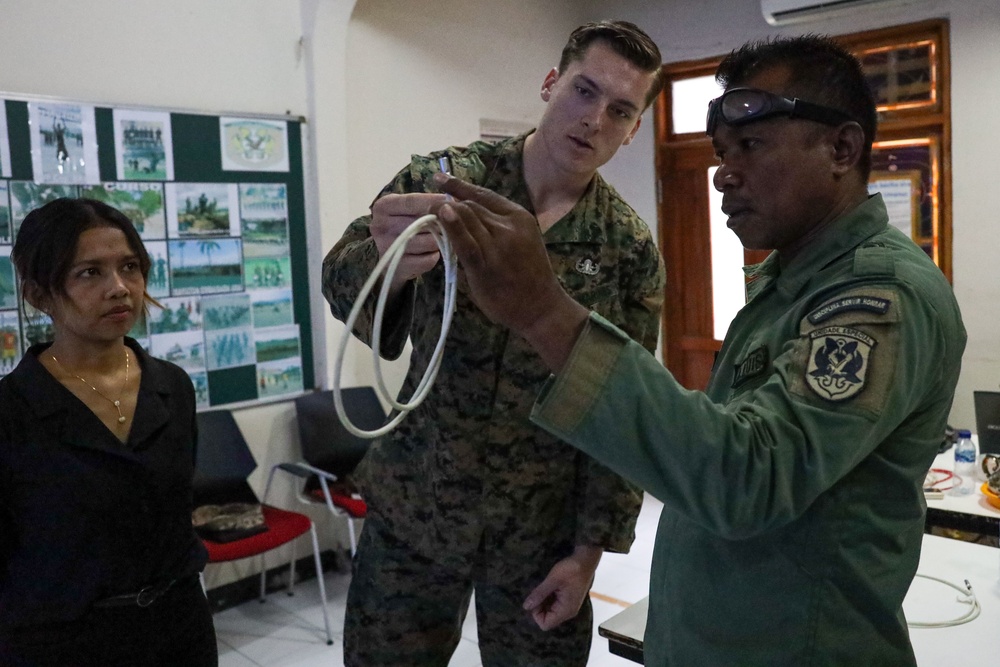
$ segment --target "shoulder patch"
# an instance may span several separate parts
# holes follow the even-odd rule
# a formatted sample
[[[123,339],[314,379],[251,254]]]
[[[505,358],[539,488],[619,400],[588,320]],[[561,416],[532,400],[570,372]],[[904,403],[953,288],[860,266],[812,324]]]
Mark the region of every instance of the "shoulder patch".
[[[845,327],[831,326],[810,332],[811,346],[808,365],[805,370],[805,381],[812,390],[823,399],[836,402],[845,401],[860,393],[865,385],[865,379],[871,357],[877,342],[874,338],[856,329]]]
[[[887,313],[892,303],[889,299],[871,295],[857,295],[841,298],[823,305],[810,313],[807,317],[810,323],[817,324],[845,311],[866,311],[883,315]]]
[[[854,253],[853,272],[855,276],[895,276],[895,266],[892,251],[881,243],[875,243],[862,246]]]

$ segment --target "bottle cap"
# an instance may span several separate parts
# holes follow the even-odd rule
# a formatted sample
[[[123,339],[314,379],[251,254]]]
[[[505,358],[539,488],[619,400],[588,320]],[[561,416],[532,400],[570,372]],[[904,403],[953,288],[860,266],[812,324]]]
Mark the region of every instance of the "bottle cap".
[[[962,429],[958,431],[958,437],[961,438],[971,438],[971,431],[966,429]]]

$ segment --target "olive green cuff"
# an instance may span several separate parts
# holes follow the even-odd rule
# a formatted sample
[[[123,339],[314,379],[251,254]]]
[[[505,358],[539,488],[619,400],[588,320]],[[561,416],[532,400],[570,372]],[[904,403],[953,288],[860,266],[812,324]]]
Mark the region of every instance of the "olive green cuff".
[[[603,389],[622,351],[631,338],[598,314],[592,312],[576,342],[562,371],[547,381],[533,407],[531,421],[555,434],[569,434],[575,431]]]

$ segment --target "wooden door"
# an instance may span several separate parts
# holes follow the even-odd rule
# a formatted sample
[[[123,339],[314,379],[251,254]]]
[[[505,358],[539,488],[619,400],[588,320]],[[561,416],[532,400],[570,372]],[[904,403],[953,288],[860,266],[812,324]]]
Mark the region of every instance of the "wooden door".
[[[710,224],[709,170],[717,164],[712,146],[707,138],[697,138],[690,141],[661,146],[658,183],[661,200],[659,238],[667,269],[664,314],[663,356],[667,367],[684,387],[700,390],[706,387],[716,355],[722,344],[714,335],[712,252]],[[744,264],[757,263],[767,256],[768,251],[744,251]]]
[[[673,127],[673,83],[713,77],[722,56],[664,65],[667,85],[655,102],[657,184],[659,203],[659,241],[667,267],[662,346],[665,364],[683,386],[701,390],[707,385],[714,359],[722,343],[714,337],[711,234],[708,170],[715,164],[714,152],[700,122],[683,122],[681,132]],[[951,272],[951,232],[950,123],[948,23],[942,19],[837,37],[860,57],[877,99],[880,121],[873,158],[876,170],[895,171],[892,161],[905,158],[917,165],[923,197],[918,218],[914,222],[913,240],[924,247],[950,280]],[[768,251],[744,251],[745,264],[761,262]]]
[[[658,173],[661,202],[659,238],[667,270],[664,310],[663,358],[667,367],[681,384],[690,389],[705,389],[716,353],[721,345],[713,336],[711,248],[707,173],[714,160],[711,145],[704,141],[697,141],[683,146],[672,146],[661,152],[661,163]],[[663,182],[663,174],[670,174],[670,182]]]

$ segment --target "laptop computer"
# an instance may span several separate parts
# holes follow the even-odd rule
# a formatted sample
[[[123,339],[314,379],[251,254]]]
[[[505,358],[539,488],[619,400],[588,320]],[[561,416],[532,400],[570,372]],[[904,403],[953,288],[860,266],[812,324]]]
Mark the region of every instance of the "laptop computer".
[[[980,453],[989,453],[1000,454],[1000,392],[990,391],[974,391],[974,404]]]

